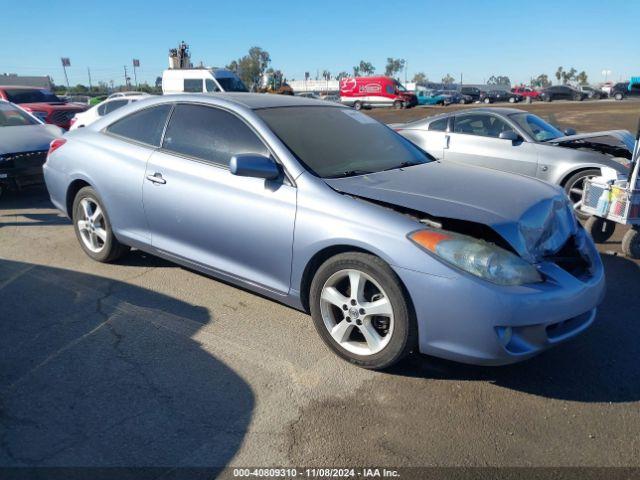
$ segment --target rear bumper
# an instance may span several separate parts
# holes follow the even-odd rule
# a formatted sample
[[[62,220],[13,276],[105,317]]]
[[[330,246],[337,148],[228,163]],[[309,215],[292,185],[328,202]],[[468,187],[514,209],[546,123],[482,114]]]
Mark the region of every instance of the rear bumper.
[[[419,332],[419,349],[422,353],[460,362],[481,365],[503,365],[525,360],[577,335],[587,329],[595,320],[597,307],[604,297],[605,281],[603,268],[598,256],[589,279],[578,279],[555,265],[547,265],[554,281],[515,287],[501,287],[456,271],[451,277],[439,277],[401,268],[394,268],[409,292],[416,314]]]

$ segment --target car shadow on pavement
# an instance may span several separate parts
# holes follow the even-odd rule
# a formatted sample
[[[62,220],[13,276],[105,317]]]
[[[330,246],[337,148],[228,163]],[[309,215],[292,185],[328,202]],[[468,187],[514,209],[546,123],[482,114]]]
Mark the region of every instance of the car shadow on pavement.
[[[36,186],[20,192],[9,192],[3,193],[0,197],[0,228],[4,227],[27,226],[52,226],[70,224],[70,220],[61,213],[57,211],[53,212],[39,213],[34,210],[43,209],[53,209],[55,208],[51,202],[47,191],[44,186]]]
[[[575,338],[527,361],[503,367],[478,367],[417,355],[400,364],[388,373],[406,376],[450,380],[489,381],[499,386],[549,398],[583,402],[635,402],[640,400],[640,266],[632,261],[620,256],[602,255],[607,277],[607,294],[599,309],[596,321],[587,331]]]
[[[185,478],[179,472],[189,471],[188,478],[211,477],[211,473],[228,464],[242,443],[252,417],[254,397],[250,386],[232,370],[202,348],[196,335],[212,318],[208,310],[126,283],[77,272],[0,259],[0,353],[0,471],[9,467],[91,467],[99,469],[86,474],[83,478],[101,478],[100,469],[119,468],[118,478],[150,478],[141,467],[153,470],[152,478]],[[46,472],[35,471],[33,477],[46,478]]]

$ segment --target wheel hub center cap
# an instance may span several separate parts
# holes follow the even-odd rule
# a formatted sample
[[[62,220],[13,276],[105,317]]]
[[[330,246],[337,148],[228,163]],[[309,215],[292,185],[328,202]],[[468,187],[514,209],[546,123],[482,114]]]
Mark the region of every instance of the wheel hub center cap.
[[[359,318],[359,312],[358,308],[354,307],[351,307],[349,310],[349,316],[355,319]]]

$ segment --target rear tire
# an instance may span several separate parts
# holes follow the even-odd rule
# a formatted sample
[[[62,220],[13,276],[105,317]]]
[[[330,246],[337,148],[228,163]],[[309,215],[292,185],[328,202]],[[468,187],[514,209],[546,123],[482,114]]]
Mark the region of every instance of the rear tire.
[[[488,97],[484,99],[483,102],[483,103],[488,104],[492,103],[491,102],[490,97],[489,99]]]
[[[585,228],[591,236],[595,243],[604,243],[611,238],[615,231],[616,223],[612,221],[601,218],[602,217],[590,216],[585,223]]]
[[[355,103],[354,101],[353,107],[355,110],[360,111],[363,107],[362,103],[358,101],[356,101]]]
[[[397,100],[395,101],[394,101],[393,105],[396,110],[399,110],[403,108],[404,106],[402,101]]]
[[[509,98],[508,102],[511,103],[516,103],[516,98],[514,97],[509,97]]]
[[[72,210],[73,223],[76,236],[84,252],[92,259],[104,263],[109,263],[121,257],[129,251],[130,247],[122,244],[118,241],[113,233],[107,212],[100,198],[92,187],[84,187],[78,191],[74,200]]]
[[[334,256],[323,263],[314,276],[310,290],[310,308],[315,328],[326,345],[340,357],[356,365],[370,369],[385,369],[398,362],[417,346],[417,324],[409,298],[398,277],[386,263],[376,256],[358,252],[349,252]],[[376,316],[370,313],[374,307],[380,313]]]
[[[617,93],[614,95],[614,99],[618,101],[620,101],[624,99],[624,95],[621,93]]]

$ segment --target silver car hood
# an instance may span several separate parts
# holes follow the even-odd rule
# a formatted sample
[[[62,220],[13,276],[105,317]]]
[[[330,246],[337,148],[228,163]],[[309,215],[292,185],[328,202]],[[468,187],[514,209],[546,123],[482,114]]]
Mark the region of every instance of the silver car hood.
[[[592,140],[604,137],[611,136],[617,138],[622,141],[629,150],[629,153],[633,151],[635,140],[634,136],[628,130],[611,130],[609,131],[592,132],[561,137],[546,141],[545,143],[557,145],[561,145],[564,143],[569,143],[578,140]]]
[[[10,153],[14,153],[43,150],[48,150],[50,142],[59,135],[53,133],[57,128],[47,128],[51,126],[37,124],[39,125],[28,125],[20,126],[0,127],[0,155]]]
[[[564,193],[560,188],[537,180],[487,169],[449,162],[431,162],[422,165],[354,177],[325,179],[326,183],[339,192],[406,208],[436,217],[461,220],[484,224],[490,227],[509,243],[519,255],[528,260],[534,262],[547,255],[557,252],[577,229],[577,222]]]

